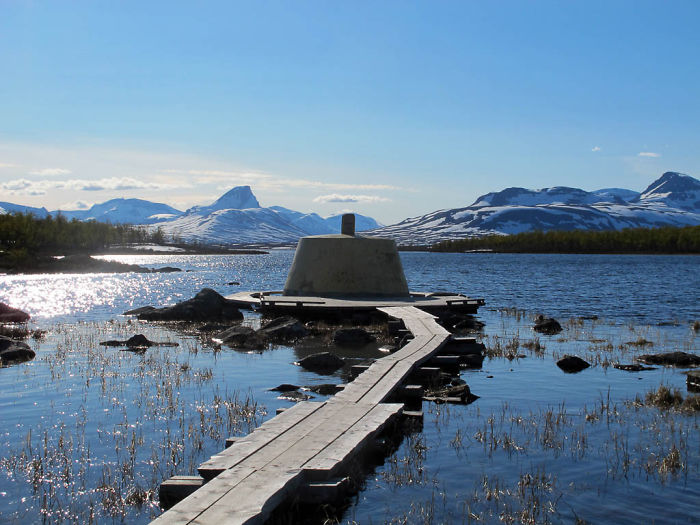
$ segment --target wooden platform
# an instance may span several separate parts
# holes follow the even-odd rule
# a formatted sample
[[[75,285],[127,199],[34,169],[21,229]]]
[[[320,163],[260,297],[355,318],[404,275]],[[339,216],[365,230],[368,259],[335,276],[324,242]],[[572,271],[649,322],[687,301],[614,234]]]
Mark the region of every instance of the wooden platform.
[[[476,313],[479,307],[484,304],[484,300],[472,298],[461,294],[451,293],[431,293],[411,292],[410,297],[382,298],[369,297],[347,298],[291,296],[284,295],[279,291],[265,291],[263,292],[241,292],[228,296],[227,299],[237,302],[241,307],[253,307],[265,313],[278,314],[312,314],[327,315],[333,312],[371,312],[384,307],[400,307],[413,306],[429,312],[436,312],[447,309],[457,310],[466,313]]]
[[[322,481],[335,480],[347,473],[357,455],[395,418],[402,413],[403,403],[384,403],[413,371],[430,358],[448,341],[451,334],[435,322],[433,316],[412,306],[379,307],[380,312],[402,320],[415,338],[397,352],[376,361],[340,392],[326,402],[300,402],[260,426],[247,436],[236,439],[232,445],[198,467],[205,484],[154,520],[153,524],[263,524],[274,509],[290,497],[325,487]]]

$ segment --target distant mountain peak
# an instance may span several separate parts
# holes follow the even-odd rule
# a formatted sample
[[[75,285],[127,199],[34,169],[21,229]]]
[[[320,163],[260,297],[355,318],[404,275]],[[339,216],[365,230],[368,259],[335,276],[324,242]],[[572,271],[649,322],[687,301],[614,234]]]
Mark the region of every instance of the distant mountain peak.
[[[225,193],[211,205],[206,208],[213,210],[230,209],[242,209],[259,208],[261,207],[257,199],[254,195],[250,186],[246,185],[247,186],[238,186],[233,188]]]
[[[692,210],[697,211],[700,206],[700,182],[691,176],[676,172],[669,172],[664,173],[661,177],[650,184],[639,196],[636,200],[638,202],[661,202],[671,206],[686,210]]]

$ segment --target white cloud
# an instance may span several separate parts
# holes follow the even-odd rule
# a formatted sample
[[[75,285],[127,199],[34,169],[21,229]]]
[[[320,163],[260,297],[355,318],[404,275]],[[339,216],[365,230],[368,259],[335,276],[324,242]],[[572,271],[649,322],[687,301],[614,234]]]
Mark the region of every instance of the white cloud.
[[[596,152],[601,151],[601,148],[598,146],[594,146],[591,150],[592,152]]]
[[[67,169],[59,168],[45,168],[43,169],[34,170],[29,172],[31,175],[46,176],[54,176],[67,175],[71,173],[71,171]]]
[[[15,164],[7,163],[0,163],[0,169],[5,168],[17,168],[21,166],[19,166]]]
[[[383,197],[371,195],[351,195],[330,194],[319,196],[313,199],[313,202],[320,203],[327,203],[331,202],[340,203],[357,203],[362,202],[367,203],[386,202],[390,201],[390,199]]]
[[[244,172],[221,170],[203,170],[195,169],[185,171],[181,170],[169,169],[161,171],[165,173],[184,173],[197,176],[196,181],[201,184],[219,182],[224,179],[229,187],[244,185],[251,185],[254,189],[281,190],[285,188],[312,188],[332,190],[395,190],[402,189],[395,186],[382,184],[332,183],[312,180],[280,177],[264,173],[252,172]]]
[[[137,190],[135,189],[154,190],[174,189],[174,185],[141,181],[130,177],[112,177],[94,180],[73,179],[65,180],[40,180],[32,181],[25,179],[17,179],[0,184],[0,188],[12,194],[35,195],[43,195],[52,190],[92,191]]]
[[[642,157],[656,158],[661,157],[661,154],[653,152],[641,152],[637,154],[639,155],[637,156]]]
[[[92,205],[92,203],[80,200],[77,201],[65,203],[57,208],[60,210],[69,211],[89,209]]]

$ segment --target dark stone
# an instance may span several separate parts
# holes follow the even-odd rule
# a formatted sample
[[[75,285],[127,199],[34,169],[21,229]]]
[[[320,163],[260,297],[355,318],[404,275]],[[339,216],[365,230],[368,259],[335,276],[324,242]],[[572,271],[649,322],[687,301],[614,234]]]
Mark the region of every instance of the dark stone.
[[[650,370],[655,370],[655,367],[649,367],[638,364],[623,364],[617,363],[613,364],[613,368],[621,370],[634,372]]]
[[[200,321],[223,320],[243,320],[243,315],[238,309],[235,302],[228,300],[212,289],[206,288],[199,292],[192,298],[172,306],[156,309],[138,314],[138,319],[152,321]]]
[[[154,345],[154,343],[141,334],[137,334],[125,341],[127,347],[150,347]]]
[[[454,327],[455,330],[474,331],[481,331],[485,327],[485,323],[482,322],[471,316],[470,316],[455,324]]]
[[[340,346],[362,346],[376,341],[375,337],[362,328],[342,328],[337,330],[336,330],[333,336],[333,342]]]
[[[126,340],[111,340],[100,342],[100,345],[111,347],[125,347],[129,350],[144,350],[153,346],[178,346],[178,343],[172,342],[159,342],[151,341],[141,334],[137,334]]]
[[[306,386],[304,388],[312,392],[316,393],[320,395],[333,395],[337,392],[337,388],[338,388],[336,384],[320,384],[316,385],[312,385]]]
[[[281,384],[274,388],[269,389],[270,391],[289,392],[299,390],[300,387],[292,384]]]
[[[690,371],[687,374],[686,382],[687,384],[687,391],[696,393],[700,391],[700,372]]]
[[[461,330],[464,331],[481,331],[485,325],[484,323],[476,319],[474,316],[450,311],[447,311],[440,314],[438,321],[442,326],[451,331]]]
[[[661,365],[666,366],[673,366],[685,368],[700,366],[700,356],[680,351],[675,352],[655,354],[648,354],[637,357],[637,360],[647,364]]]
[[[483,364],[484,356],[480,353],[473,354],[468,354],[460,356],[460,366],[464,368],[473,369],[481,369]]]
[[[558,367],[562,370],[567,373],[577,373],[591,366],[589,363],[577,356],[566,355],[556,363]]]
[[[144,307],[140,307],[126,311],[121,315],[138,315],[144,313],[150,312],[156,310],[156,308],[152,306],[142,306]]]
[[[154,269],[151,270],[152,273],[168,273],[179,272],[183,271],[180,268],[168,266],[163,267]]]
[[[471,393],[470,388],[466,383],[458,385],[445,387],[441,389],[429,391],[426,397],[431,398],[438,398],[437,400],[443,399],[443,401],[447,398],[459,398],[464,403],[471,403],[480,397]]]
[[[228,282],[227,285],[232,286],[236,286],[240,285],[240,282],[234,281],[230,281],[232,282]]]
[[[538,315],[535,321],[534,330],[541,333],[549,335],[553,335],[558,333],[562,331],[562,328],[560,324],[557,320],[550,317],[545,317],[541,315]]]
[[[216,339],[221,341],[225,345],[241,349],[262,349],[266,348],[267,344],[253,329],[247,326],[239,326],[241,325],[232,327],[217,335]]]
[[[259,336],[275,341],[293,341],[304,337],[308,335],[307,329],[295,318],[286,316],[273,319],[262,326],[258,331]]]
[[[331,373],[342,367],[344,363],[344,360],[335,355],[328,352],[322,352],[307,356],[298,362],[299,365],[309,370],[321,373]]]
[[[4,336],[0,336],[0,366],[5,366],[11,364],[15,364],[33,360],[36,354],[26,343],[14,340]]]
[[[23,323],[27,322],[30,318],[29,314],[16,308],[11,307],[4,303],[0,302],[0,322],[5,323]]]
[[[278,399],[291,401],[296,402],[306,401],[313,398],[313,396],[302,392],[294,391],[286,391],[281,394]]]

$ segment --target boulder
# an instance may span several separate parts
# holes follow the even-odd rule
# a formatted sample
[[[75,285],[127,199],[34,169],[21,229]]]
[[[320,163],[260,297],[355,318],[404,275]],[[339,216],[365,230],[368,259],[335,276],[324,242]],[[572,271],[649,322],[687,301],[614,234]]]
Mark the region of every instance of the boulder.
[[[336,345],[343,346],[362,346],[376,341],[375,337],[365,330],[361,328],[342,328],[337,330],[336,330],[333,336],[333,341]]]
[[[4,336],[0,336],[0,366],[2,366],[24,362],[33,360],[36,354],[26,343],[14,340]]]
[[[545,317],[539,314],[535,320],[534,330],[538,332],[550,335],[556,334],[562,331],[562,328],[560,324],[557,320],[550,317]]]
[[[459,362],[461,367],[469,369],[481,369],[483,365],[484,355],[480,353],[475,353],[471,354],[467,354],[459,356]]]
[[[277,399],[285,400],[289,401],[296,402],[306,401],[313,398],[314,396],[303,392],[295,391],[284,391],[279,395]]]
[[[111,347],[125,347],[129,350],[144,350],[153,346],[178,346],[179,344],[175,342],[161,342],[151,341],[142,334],[137,334],[126,340],[111,340],[100,342],[100,345]]]
[[[30,318],[29,314],[16,308],[11,307],[4,303],[0,302],[0,323],[23,323],[27,322]]]
[[[172,306],[150,310],[138,314],[138,319],[152,321],[200,321],[223,320],[243,320],[243,315],[238,309],[235,302],[228,300],[212,289],[206,288],[199,292],[192,298]]]
[[[308,331],[296,318],[286,316],[273,319],[262,326],[257,332],[259,336],[266,338],[272,341],[293,341],[299,339],[308,335]]]
[[[430,400],[439,401],[446,401],[450,398],[459,398],[462,403],[471,403],[480,397],[470,392],[470,387],[465,383],[462,384],[453,385],[440,389],[429,391],[425,397]]]
[[[305,389],[320,395],[334,395],[338,390],[338,386],[335,384],[319,384],[315,385],[304,386]]]
[[[589,363],[577,356],[566,355],[556,362],[557,366],[562,370],[567,373],[577,373],[591,366]]]
[[[648,354],[637,357],[637,360],[647,364],[661,365],[666,366],[672,366],[686,368],[700,366],[700,356],[680,351],[675,352],[654,354]]]
[[[266,341],[259,337],[255,330],[247,326],[238,325],[240,326],[234,326],[218,334],[215,339],[228,346],[241,349],[264,349],[267,345]]]
[[[644,366],[640,364],[624,364],[616,363],[612,365],[616,369],[634,372],[650,370],[654,370],[657,368],[653,367]]]
[[[137,315],[153,311],[157,309],[153,306],[142,306],[144,307],[140,307],[123,312],[122,316],[123,315]]]
[[[342,367],[344,363],[344,360],[335,355],[328,352],[322,352],[307,356],[298,362],[298,365],[309,370],[321,373],[331,373]]]
[[[288,392],[295,391],[299,390],[300,387],[296,385],[290,384],[281,384],[276,387],[269,389],[271,391]]]
[[[474,316],[466,314],[460,314],[456,312],[447,311],[440,314],[438,321],[442,326],[451,331],[461,330],[464,331],[481,331],[485,325],[484,323],[476,319]]]

